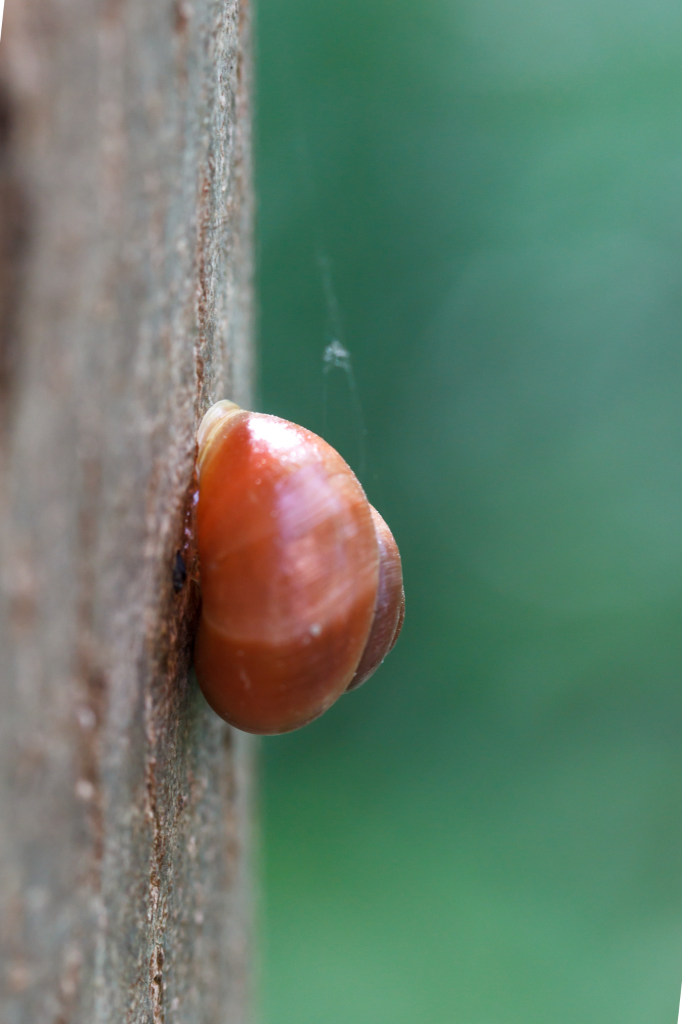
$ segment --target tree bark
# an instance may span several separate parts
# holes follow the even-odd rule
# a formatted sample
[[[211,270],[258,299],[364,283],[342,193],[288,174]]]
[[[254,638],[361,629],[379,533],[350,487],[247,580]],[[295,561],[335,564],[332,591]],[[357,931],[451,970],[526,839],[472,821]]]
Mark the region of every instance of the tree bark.
[[[0,1021],[4,1024],[240,1024],[247,1019],[249,924],[248,863],[250,746],[209,711],[190,672],[191,642],[199,603],[191,534],[196,424],[211,401],[227,396],[248,405],[251,374],[251,230],[248,0],[7,0],[0,52],[0,397],[2,409],[0,516]]]

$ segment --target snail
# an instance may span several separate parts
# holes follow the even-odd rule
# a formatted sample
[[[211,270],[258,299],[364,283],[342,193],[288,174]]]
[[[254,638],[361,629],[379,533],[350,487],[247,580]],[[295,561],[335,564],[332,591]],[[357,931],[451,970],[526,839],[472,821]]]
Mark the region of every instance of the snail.
[[[322,714],[345,692],[362,684],[376,669],[396,642],[405,615],[400,554],[388,526],[368,501],[354,472],[330,445],[311,431],[275,416],[247,411],[229,401],[221,401],[209,408],[198,429],[198,498],[195,523],[203,605],[193,654],[197,677],[206,700],[218,715],[241,730],[259,734],[284,733],[303,726]]]

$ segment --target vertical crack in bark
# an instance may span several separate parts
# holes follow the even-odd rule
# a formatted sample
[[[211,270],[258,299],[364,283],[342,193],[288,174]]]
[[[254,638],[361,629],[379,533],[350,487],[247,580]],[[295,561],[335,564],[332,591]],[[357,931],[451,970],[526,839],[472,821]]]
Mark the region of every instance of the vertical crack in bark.
[[[152,1002],[153,1024],[164,1024],[165,1017],[164,1012],[164,986],[163,975],[164,957],[163,948],[159,945],[155,945],[150,962],[150,970]]]
[[[167,916],[167,897],[163,887],[163,878],[166,842],[164,824],[161,819],[157,778],[157,758],[151,754],[147,761],[147,781],[146,786],[147,814],[152,830],[152,843],[148,898],[148,919],[151,929],[152,949],[149,961],[149,987],[153,1024],[163,1024],[164,1019],[163,996],[163,977],[164,955],[162,943]],[[150,699],[147,704],[148,740],[153,749],[156,740],[151,719],[152,712]]]
[[[172,565],[171,551],[181,551],[190,574],[178,591],[174,586],[172,572],[167,572],[159,581],[159,604],[156,619],[158,632],[150,638],[149,662],[150,668],[144,707],[146,747],[145,811],[151,833],[149,873],[147,891],[147,914],[149,942],[148,979],[152,1024],[162,1024],[165,1020],[165,994],[166,986],[164,945],[168,928],[174,884],[184,853],[178,842],[188,804],[185,788],[189,753],[187,723],[189,691],[188,673],[191,661],[191,646],[199,609],[199,594],[196,579],[196,559],[192,529],[195,483],[194,476],[184,507],[180,510],[179,523],[180,534],[169,547],[168,567]]]
[[[10,412],[9,405],[18,356],[18,316],[21,304],[24,266],[29,234],[29,207],[16,166],[13,146],[15,130],[15,109],[10,92],[6,85],[0,82],[0,429],[6,428]]]
[[[198,233],[196,247],[197,286],[196,301],[196,315],[198,332],[195,347],[195,363],[197,379],[197,392],[200,409],[210,403],[212,396],[206,393],[207,385],[205,367],[207,352],[209,345],[209,328],[208,319],[210,298],[209,289],[209,275],[207,265],[207,249],[211,220],[210,200],[211,194],[211,183],[205,171],[201,180],[198,219]]]
[[[92,852],[86,882],[93,893],[99,892],[101,881],[101,865],[104,848],[103,799],[101,776],[101,733],[106,716],[108,684],[97,642],[93,613],[96,584],[95,576],[98,512],[101,490],[101,465],[96,457],[80,459],[80,476],[81,480],[78,527],[78,576],[76,677],[80,687],[81,698],[76,710],[77,735],[75,748],[77,777],[76,794],[85,807],[92,845]]]

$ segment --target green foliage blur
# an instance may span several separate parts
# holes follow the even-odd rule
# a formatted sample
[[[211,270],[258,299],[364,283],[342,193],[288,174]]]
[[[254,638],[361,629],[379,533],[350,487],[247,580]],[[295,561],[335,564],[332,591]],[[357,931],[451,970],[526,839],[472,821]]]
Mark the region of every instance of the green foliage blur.
[[[403,554],[408,613],[402,639],[374,679],[304,731],[264,742],[261,1022],[269,1024],[675,1024],[682,978],[682,5],[672,0],[261,0],[258,14],[258,120],[260,408],[302,422],[341,448],[393,529]],[[349,348],[353,372],[324,372],[324,348],[335,339]]]

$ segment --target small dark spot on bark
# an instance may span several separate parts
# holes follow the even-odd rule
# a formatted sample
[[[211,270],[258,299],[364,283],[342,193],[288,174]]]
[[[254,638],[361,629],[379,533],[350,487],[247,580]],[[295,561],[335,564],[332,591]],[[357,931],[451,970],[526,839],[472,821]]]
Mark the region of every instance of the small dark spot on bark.
[[[176,554],[172,577],[173,579],[173,589],[176,594],[182,590],[187,578],[187,571],[184,559],[180,551],[179,550]]]
[[[176,0],[174,7],[174,28],[176,33],[182,34],[186,31],[189,20],[193,12],[190,4],[185,0]]]

